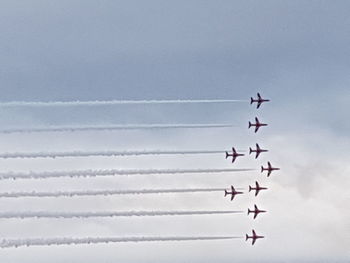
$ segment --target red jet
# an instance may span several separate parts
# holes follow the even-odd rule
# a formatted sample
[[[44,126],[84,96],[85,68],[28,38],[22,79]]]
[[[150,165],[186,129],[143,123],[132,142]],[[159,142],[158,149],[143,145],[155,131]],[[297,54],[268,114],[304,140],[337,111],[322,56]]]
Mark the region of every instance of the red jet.
[[[246,242],[248,239],[252,239],[252,245],[254,245],[256,240],[262,238],[264,238],[264,236],[258,236],[255,231],[256,230],[252,230],[252,236],[248,236],[248,234],[246,234]]]
[[[261,173],[265,172],[263,171],[268,171],[267,176],[268,177],[270,176],[271,172],[276,170],[280,170],[280,168],[276,168],[272,167],[271,163],[269,161],[268,163],[268,167],[266,168],[265,169],[262,165],[261,168]]]
[[[250,127],[255,126],[255,132],[254,130],[255,134],[259,129],[260,127],[264,126],[268,126],[268,124],[262,123],[261,124],[257,117],[255,117],[255,123],[252,124],[249,120],[249,124],[248,128],[252,128]]]
[[[254,152],[256,153],[255,158],[256,159],[259,157],[260,153],[264,152],[268,152],[268,150],[261,149],[259,145],[256,143],[256,149],[254,150],[251,148],[249,148],[249,154],[253,153]]]
[[[227,195],[231,195],[231,202],[237,194],[243,194],[243,192],[236,191],[234,187],[232,185],[231,187],[231,192],[227,192],[229,191],[225,190],[225,196],[224,194],[225,198]]]
[[[232,147],[232,154],[228,154],[230,153],[226,152],[226,160],[228,157],[232,157],[232,163],[234,163],[237,157],[242,156],[244,156],[244,154],[241,154],[237,153],[234,147]]]
[[[255,99],[252,97],[251,96],[251,100],[250,104],[253,104],[255,101],[257,104],[257,109],[259,109],[260,105],[264,102],[268,102],[271,100],[267,99],[263,99],[259,93],[257,93],[257,97],[259,98]]]
[[[255,183],[256,187],[249,186],[249,192],[253,190],[255,190],[255,196],[257,196],[260,191],[260,190],[264,190],[269,189],[265,187],[261,187],[258,183],[257,180]]]
[[[259,213],[264,213],[268,211],[263,210],[259,210],[257,206],[258,205],[254,205],[254,210],[250,210],[248,207],[248,216],[250,213],[254,213],[254,217],[253,218],[255,219]]]

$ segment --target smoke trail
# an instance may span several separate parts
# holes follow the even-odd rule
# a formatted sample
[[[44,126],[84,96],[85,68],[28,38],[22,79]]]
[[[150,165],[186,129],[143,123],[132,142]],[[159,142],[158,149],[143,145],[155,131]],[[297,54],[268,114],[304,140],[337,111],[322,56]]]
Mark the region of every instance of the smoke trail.
[[[110,105],[133,104],[191,104],[208,103],[206,104],[213,103],[227,103],[242,102],[246,102],[249,100],[239,100],[217,99],[200,99],[198,100],[111,100],[105,101],[101,100],[89,101],[55,101],[41,102],[43,101],[35,102],[16,101],[10,102],[1,102],[0,107],[25,107],[23,106],[30,107],[47,107],[56,106],[54,107],[63,106],[91,106]]]
[[[64,132],[87,131],[104,131],[127,130],[132,130],[155,129],[192,129],[215,128],[225,128],[234,127],[237,125],[229,124],[144,124],[140,125],[118,125],[96,126],[60,126],[58,127],[54,126],[50,127],[34,128],[24,128],[4,129],[0,130],[0,133],[6,134],[17,133],[31,133],[54,132]]]
[[[0,180],[5,179],[45,179],[49,178],[70,177],[91,177],[104,176],[127,175],[141,175],[164,174],[175,174],[198,173],[218,173],[237,172],[254,171],[254,169],[243,169],[228,168],[224,169],[160,169],[138,170],[131,170],[133,169],[125,170],[110,169],[104,170],[88,170],[66,171],[40,172],[19,173],[11,172],[4,173],[0,173]]]
[[[219,240],[238,239],[244,237],[236,236],[187,236],[189,237],[177,236],[173,237],[168,237],[108,237],[100,238],[96,237],[76,238],[65,237],[61,238],[42,238],[20,239],[4,239],[0,240],[0,248],[6,248],[26,246],[39,246],[62,245],[68,245],[91,244],[109,243],[132,242],[159,242],[180,241]]]
[[[0,198],[10,198],[31,197],[63,197],[86,196],[97,196],[102,195],[100,196],[117,195],[134,195],[153,194],[157,194],[180,193],[190,193],[213,192],[220,192],[226,190],[223,188],[192,188],[187,189],[152,189],[130,190],[98,190],[76,191],[67,191],[45,192],[34,192],[36,191],[28,192],[8,192],[0,193]],[[238,190],[242,190],[245,188],[235,188]]]
[[[79,218],[112,217],[138,217],[161,216],[177,216],[200,215],[228,214],[244,213],[244,211],[226,211],[221,211],[131,211],[117,212],[113,211],[99,212],[55,212],[39,211],[31,212],[33,211],[15,212],[0,212],[0,218],[2,219],[21,218],[19,219],[32,218],[63,218],[67,219],[74,218]]]
[[[4,159],[15,158],[48,158],[71,157],[80,157],[101,156],[111,157],[114,156],[129,156],[152,155],[190,155],[205,154],[209,154],[224,153],[224,151],[214,150],[209,150],[187,151],[153,150],[149,151],[143,150],[145,151],[82,151],[60,152],[53,152],[21,153],[16,152],[14,153],[4,153],[0,154],[0,158]]]

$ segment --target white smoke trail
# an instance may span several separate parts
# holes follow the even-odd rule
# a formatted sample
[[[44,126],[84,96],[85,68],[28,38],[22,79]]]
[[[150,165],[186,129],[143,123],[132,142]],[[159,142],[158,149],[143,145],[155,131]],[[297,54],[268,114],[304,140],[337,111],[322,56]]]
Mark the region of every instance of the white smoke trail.
[[[216,150],[181,151],[161,150],[152,150],[148,151],[144,150],[142,151],[82,151],[60,152],[37,152],[32,153],[28,152],[28,153],[23,152],[5,153],[0,153],[0,158],[4,159],[15,158],[48,158],[71,157],[81,157],[102,156],[106,157],[119,156],[130,156],[153,155],[188,155],[211,154],[224,153],[224,151]]]
[[[97,190],[75,191],[67,191],[45,192],[38,192],[34,191],[28,192],[6,192],[0,193],[0,198],[11,198],[32,197],[63,197],[86,196],[97,196],[102,195],[100,196],[119,195],[134,195],[153,194],[157,194],[180,193],[192,193],[215,192],[220,192],[226,190],[223,188],[192,188],[187,189],[152,189],[130,190]],[[243,190],[243,188],[235,188],[238,190]]]
[[[16,101],[8,102],[1,102],[0,107],[49,107],[56,106],[54,107],[65,106],[96,106],[111,105],[134,104],[192,104],[207,103],[205,104],[214,103],[229,103],[242,102],[246,102],[249,100],[240,100],[218,99],[201,99],[197,100],[109,100],[81,101],[55,101],[41,102],[43,101],[35,102]]]
[[[158,169],[138,170],[134,170],[130,169],[126,170],[108,169],[106,170],[87,170],[65,171],[40,172],[18,173],[14,172],[0,173],[0,180],[5,179],[45,179],[49,178],[70,177],[93,177],[104,176],[127,175],[135,175],[170,174],[182,174],[191,173],[195,174],[200,173],[218,173],[237,172],[254,171],[254,169],[243,169],[227,168],[225,169]]]
[[[0,218],[2,219],[21,218],[19,219],[32,218],[63,218],[67,219],[74,218],[84,218],[107,217],[138,217],[161,216],[177,216],[200,215],[228,214],[244,213],[244,211],[236,211],[230,210],[216,211],[211,211],[126,211],[118,212],[114,211],[92,212],[55,212],[39,211],[9,212],[0,212]]]
[[[91,244],[111,243],[130,242],[151,242],[188,241],[196,241],[203,240],[201,241],[210,240],[218,240],[239,239],[244,237],[236,236],[189,236],[185,237],[181,236],[176,236],[172,237],[171,236],[167,237],[105,237],[101,238],[97,237],[75,238],[66,237],[60,238],[42,238],[20,239],[4,239],[0,240],[0,248],[6,248],[26,246],[39,246],[62,245],[68,245]]]
[[[65,132],[88,131],[104,131],[127,130],[132,130],[155,129],[192,129],[215,128],[225,128],[234,127],[237,125],[229,124],[139,124],[134,125],[117,125],[95,126],[62,126],[56,127],[56,126],[36,128],[22,128],[4,129],[0,130],[0,133],[4,134],[21,133],[32,133],[53,132]]]

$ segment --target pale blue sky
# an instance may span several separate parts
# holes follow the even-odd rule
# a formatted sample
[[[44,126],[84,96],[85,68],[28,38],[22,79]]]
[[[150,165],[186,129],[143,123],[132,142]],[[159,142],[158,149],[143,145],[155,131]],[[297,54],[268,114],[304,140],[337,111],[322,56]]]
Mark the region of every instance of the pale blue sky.
[[[235,241],[171,244],[152,244],[34,248],[0,251],[0,262],[61,262],[65,261],[104,262],[154,262],[158,259],[163,262],[204,261],[230,262],[234,259],[250,262],[313,261],[348,261],[349,231],[348,193],[348,155],[350,126],[348,120],[350,96],[350,22],[349,1],[96,1],[0,1],[0,101],[108,100],[113,99],[248,99],[258,91],[273,101],[258,111],[246,104],[213,105],[127,106],[83,108],[0,108],[0,122],[1,128],[53,125],[70,125],[126,123],[237,123],[238,127],[232,130],[56,134],[0,135],[0,145],[4,152],[19,151],[118,149],[229,148],[233,144],[239,148],[246,148],[257,141],[271,149],[269,155],[257,162],[252,160],[242,161],[242,165],[257,167],[269,159],[283,168],[282,172],[268,180],[260,175],[251,174],[247,177],[220,177],[216,180],[210,177],[179,177],[109,180],[74,181],[67,180],[31,182],[0,182],[0,189],[49,189],[99,186],[107,188],[113,184],[121,188],[165,186],[241,184],[245,186],[260,178],[275,188],[256,204],[270,208],[273,212],[255,222],[245,217],[233,220],[235,225],[230,222],[231,218],[192,218],[134,221],[121,220],[51,221],[16,220],[0,222],[0,234],[8,237],[155,234],[195,233],[200,234],[244,234],[253,227],[269,237],[253,248],[242,241]],[[0,200],[1,209],[52,209],[52,202],[58,207],[94,209],[101,207],[112,210],[135,208],[236,208],[235,204],[224,203],[214,197],[185,196],[157,200],[160,206],[154,206],[154,197],[143,200],[109,198],[72,200]],[[52,170],[117,167],[135,168],[178,167],[230,167],[221,157],[144,158],[119,161],[107,158],[56,160],[0,160],[5,170]],[[260,134],[254,135],[246,130],[248,121],[256,115],[272,124]],[[244,209],[253,202],[247,196],[240,208]]]

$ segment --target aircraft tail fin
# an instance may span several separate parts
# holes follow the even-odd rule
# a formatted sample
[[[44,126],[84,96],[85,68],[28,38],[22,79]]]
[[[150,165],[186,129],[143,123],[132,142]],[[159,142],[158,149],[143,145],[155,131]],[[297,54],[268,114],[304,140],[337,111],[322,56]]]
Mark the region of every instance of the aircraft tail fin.
[[[248,207],[248,211],[247,215],[248,215],[252,212]]]
[[[249,122],[248,128],[251,128],[252,125],[250,121]]]
[[[253,189],[251,188],[253,187],[249,186],[249,192]]]
[[[226,160],[229,156],[229,154],[226,150]]]
[[[250,104],[253,104],[254,100],[251,96],[251,99]]]
[[[249,237],[248,238],[248,234],[246,234],[246,239],[245,240],[247,241]]]
[[[253,153],[252,152],[252,148],[250,146],[249,148],[249,154]]]
[[[262,165],[261,168],[261,174],[264,170],[264,167]]]
[[[224,197],[226,197],[228,193],[226,189],[225,192]]]

